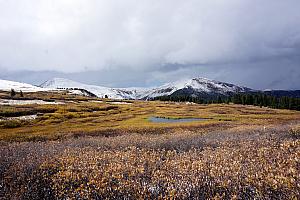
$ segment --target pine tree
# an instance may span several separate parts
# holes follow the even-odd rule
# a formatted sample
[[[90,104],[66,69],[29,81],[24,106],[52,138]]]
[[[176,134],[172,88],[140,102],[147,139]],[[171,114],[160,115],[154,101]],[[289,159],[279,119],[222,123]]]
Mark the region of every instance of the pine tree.
[[[220,103],[218,104],[222,103],[222,100],[220,96],[218,96],[217,103]]]
[[[245,105],[246,105],[246,99],[247,101],[246,95],[243,95],[242,98],[242,104]]]

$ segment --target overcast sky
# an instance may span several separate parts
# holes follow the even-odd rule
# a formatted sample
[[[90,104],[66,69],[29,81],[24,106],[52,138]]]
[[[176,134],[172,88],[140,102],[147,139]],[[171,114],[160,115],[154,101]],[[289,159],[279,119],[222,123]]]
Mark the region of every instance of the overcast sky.
[[[150,86],[180,79],[200,76],[243,85],[257,89],[300,89],[300,0],[104,0],[0,0],[0,78],[10,79],[37,84],[49,78],[58,76],[95,84],[120,87],[135,86]]]

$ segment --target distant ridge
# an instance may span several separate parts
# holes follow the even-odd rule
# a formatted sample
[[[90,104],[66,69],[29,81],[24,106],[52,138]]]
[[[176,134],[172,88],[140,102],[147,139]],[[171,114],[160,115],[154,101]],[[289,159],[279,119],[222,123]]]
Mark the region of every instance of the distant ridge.
[[[285,96],[295,98],[300,98],[300,90],[270,90],[266,91],[262,91],[267,95],[279,97]]]

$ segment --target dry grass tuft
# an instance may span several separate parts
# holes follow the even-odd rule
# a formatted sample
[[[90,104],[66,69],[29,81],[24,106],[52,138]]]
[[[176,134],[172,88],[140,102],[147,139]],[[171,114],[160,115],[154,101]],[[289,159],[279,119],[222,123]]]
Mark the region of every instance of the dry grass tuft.
[[[290,132],[291,136],[295,138],[298,138],[299,140],[300,136],[300,126],[296,126],[294,127],[290,130]]]

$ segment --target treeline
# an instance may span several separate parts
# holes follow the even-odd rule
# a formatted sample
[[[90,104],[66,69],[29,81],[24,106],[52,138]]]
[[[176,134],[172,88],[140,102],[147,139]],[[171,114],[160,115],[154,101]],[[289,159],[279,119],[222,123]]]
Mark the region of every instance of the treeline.
[[[181,102],[192,102],[200,104],[227,103],[225,104],[233,103],[235,104],[250,105],[280,109],[300,110],[300,98],[283,97],[279,97],[271,96],[261,93],[256,93],[252,94],[248,93],[247,94],[239,93],[241,94],[236,94],[232,96],[218,96],[214,98],[210,99],[204,98],[181,95],[182,96],[166,96],[156,97],[152,100],[168,101]]]

